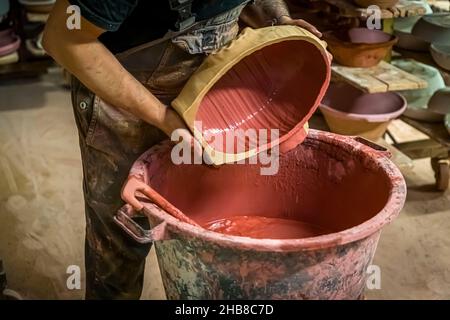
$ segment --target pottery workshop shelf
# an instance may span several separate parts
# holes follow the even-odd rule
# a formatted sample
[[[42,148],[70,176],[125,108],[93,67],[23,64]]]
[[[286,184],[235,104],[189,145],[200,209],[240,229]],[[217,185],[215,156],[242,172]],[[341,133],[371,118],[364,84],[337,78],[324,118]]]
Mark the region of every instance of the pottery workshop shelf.
[[[431,138],[450,151],[450,138],[446,128],[442,122],[437,123],[419,121],[402,116],[402,120]]]
[[[368,93],[378,93],[392,91],[421,89],[427,87],[427,82],[418,77],[404,71],[382,60],[377,66],[369,68],[358,68],[346,67],[335,64],[332,67],[333,79],[347,82],[356,87]]]
[[[391,8],[381,10],[381,19],[387,19],[399,17],[407,17],[421,15],[425,14],[426,9],[423,5],[415,3],[411,3],[406,0],[400,0],[398,4]],[[326,0],[324,1],[338,8],[339,10],[339,14],[344,17],[350,17],[367,18],[369,14],[365,8],[359,8],[349,0]]]
[[[430,139],[400,143],[394,143],[394,146],[404,154],[412,159],[416,159],[431,158],[431,165],[435,174],[436,184],[436,189],[440,191],[444,191],[448,189],[449,185],[450,171],[450,139],[446,128],[443,123],[428,123],[415,120],[402,116],[402,120],[416,129],[427,135]]]

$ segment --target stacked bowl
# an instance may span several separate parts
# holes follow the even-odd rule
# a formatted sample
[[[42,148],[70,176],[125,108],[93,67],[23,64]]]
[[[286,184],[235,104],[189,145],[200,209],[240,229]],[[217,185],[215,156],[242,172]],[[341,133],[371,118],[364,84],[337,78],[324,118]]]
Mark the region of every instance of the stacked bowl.
[[[17,62],[19,58],[18,51],[21,42],[20,38],[16,35],[11,27],[11,22],[9,18],[9,13],[10,9],[9,0],[0,0],[0,65],[4,65],[13,63]]]

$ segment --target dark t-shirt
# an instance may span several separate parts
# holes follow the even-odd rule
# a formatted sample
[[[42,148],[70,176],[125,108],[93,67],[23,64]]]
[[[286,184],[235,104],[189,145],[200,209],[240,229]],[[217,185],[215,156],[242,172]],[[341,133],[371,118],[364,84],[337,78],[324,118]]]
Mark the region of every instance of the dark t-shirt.
[[[135,46],[160,38],[169,30],[175,30],[175,24],[178,18],[178,13],[170,9],[169,0],[69,0],[71,4],[80,6],[82,16],[100,28],[108,30],[98,38],[104,43],[106,47],[114,53],[121,52]],[[245,1],[241,0],[194,0],[192,11],[196,16],[196,21],[200,21],[226,11]]]

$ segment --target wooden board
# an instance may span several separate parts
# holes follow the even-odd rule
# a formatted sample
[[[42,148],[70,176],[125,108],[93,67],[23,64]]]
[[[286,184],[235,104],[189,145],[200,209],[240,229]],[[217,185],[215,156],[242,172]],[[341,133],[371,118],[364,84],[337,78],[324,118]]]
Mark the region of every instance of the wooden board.
[[[355,68],[347,67],[336,64],[332,66],[333,79],[339,81],[344,81],[368,93],[376,93],[392,91],[407,90],[411,90],[424,88],[428,85],[426,81],[416,76],[402,70],[382,60],[377,66],[369,68]]]
[[[412,159],[395,147],[387,142],[386,141],[385,139],[381,138],[374,142],[384,147],[390,152],[392,156],[391,159],[393,163],[397,165],[397,166],[401,171],[403,173],[411,171],[414,167],[414,164]]]
[[[443,123],[444,122],[432,123],[419,121],[415,120],[402,116],[402,121],[403,121],[425,134],[446,148],[450,150],[450,136],[445,127]]]
[[[386,9],[381,10],[381,19],[387,19],[399,17],[407,17],[421,15],[425,15],[426,9],[423,5],[415,3],[411,3],[406,0],[400,0],[399,3],[392,8]],[[366,8],[360,8],[356,5],[350,0],[323,0],[328,3],[338,8],[341,16],[346,17],[352,17],[367,18],[369,15]]]

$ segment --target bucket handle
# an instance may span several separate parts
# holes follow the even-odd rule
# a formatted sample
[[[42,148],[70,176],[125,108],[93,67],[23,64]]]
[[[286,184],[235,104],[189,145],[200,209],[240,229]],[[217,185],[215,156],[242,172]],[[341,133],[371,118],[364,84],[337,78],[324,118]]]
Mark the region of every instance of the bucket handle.
[[[166,229],[167,224],[164,222],[149,230],[142,228],[139,224],[135,222],[132,218],[135,214],[135,212],[130,205],[127,204],[118,210],[118,211],[114,217],[114,222],[120,227],[137,242],[143,244],[153,243],[155,241],[168,240]]]
[[[136,193],[138,192],[142,194],[149,199],[162,210],[183,222],[196,226],[200,225],[188,217],[180,210],[172,204],[149,185],[144,182],[138,177],[134,175],[130,175],[124,185],[122,191],[121,195],[123,200],[127,203],[131,205],[135,210],[139,211],[143,209],[143,203],[136,198]]]
[[[372,149],[371,152],[373,152],[383,157],[390,158],[392,157],[392,153],[385,147],[378,144],[374,142],[359,136],[354,136],[353,139],[357,142],[362,144]]]

